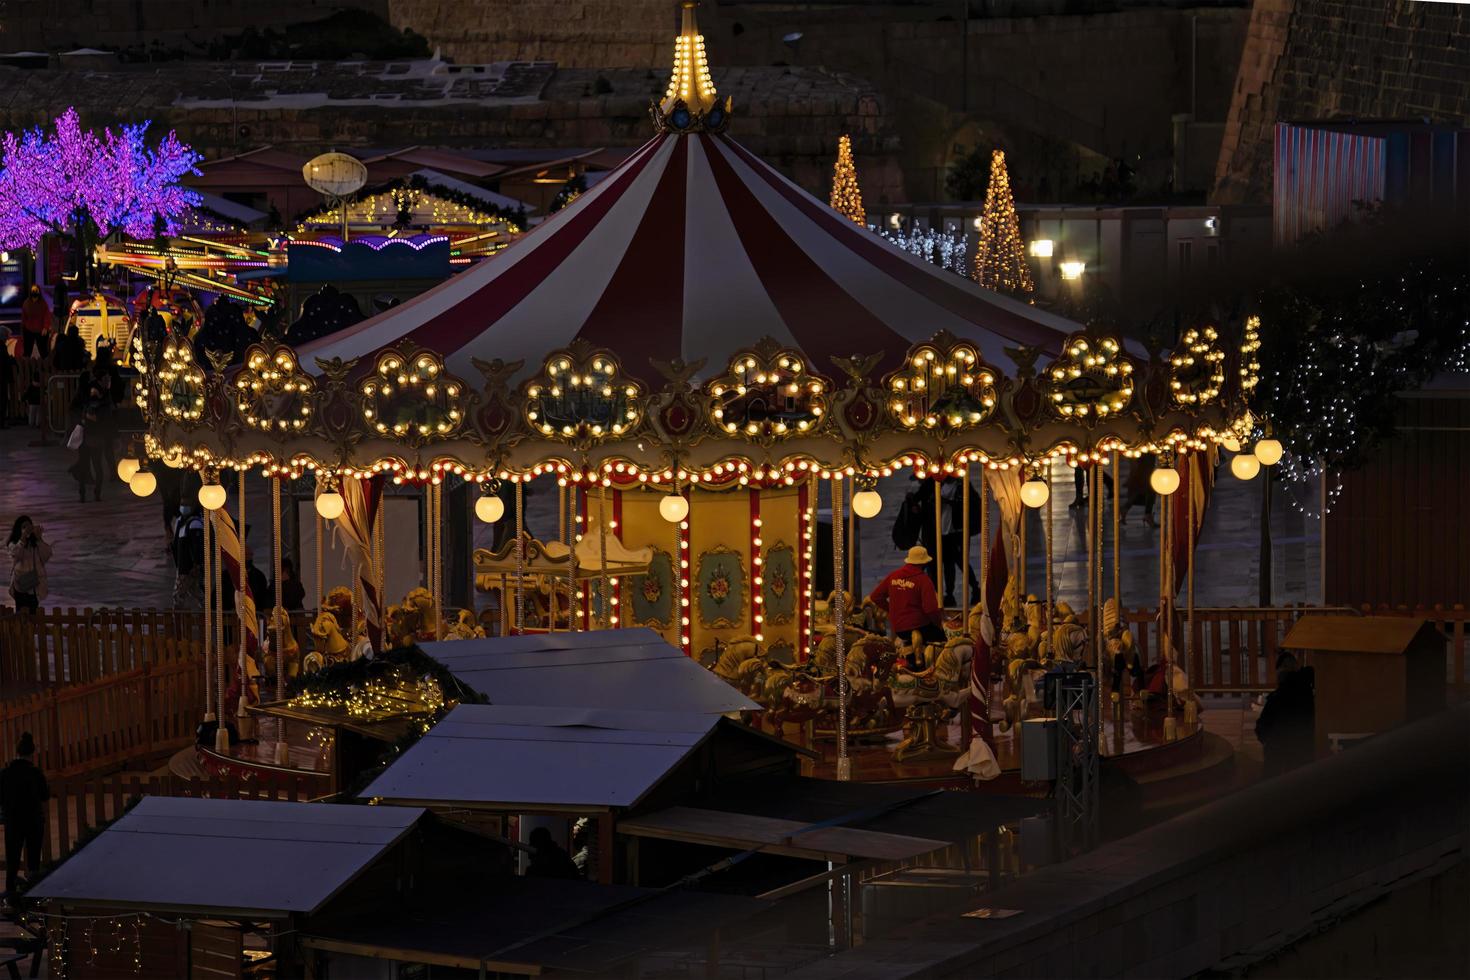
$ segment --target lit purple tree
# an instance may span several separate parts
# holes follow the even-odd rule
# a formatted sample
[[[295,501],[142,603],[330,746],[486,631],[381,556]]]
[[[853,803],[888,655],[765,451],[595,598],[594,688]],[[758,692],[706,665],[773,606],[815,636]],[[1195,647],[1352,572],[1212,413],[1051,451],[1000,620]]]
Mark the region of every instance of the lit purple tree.
[[[175,232],[179,216],[200,202],[197,194],[179,183],[184,174],[197,173],[198,154],[170,132],[155,148],[146,144],[147,123],[95,132],[81,128],[76,111],[70,108],[57,119],[51,135],[39,127],[19,134],[6,133],[0,147],[0,249],[33,248],[45,233],[56,233],[72,237],[84,262],[94,242],[116,230],[134,237],[148,237]]]

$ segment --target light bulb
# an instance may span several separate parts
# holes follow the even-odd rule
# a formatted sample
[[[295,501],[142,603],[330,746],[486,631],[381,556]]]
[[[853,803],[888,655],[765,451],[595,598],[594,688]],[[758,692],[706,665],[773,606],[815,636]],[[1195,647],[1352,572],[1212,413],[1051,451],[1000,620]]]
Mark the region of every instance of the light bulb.
[[[168,468],[175,469],[179,469],[184,468],[186,461],[184,456],[180,453],[169,453],[162,458],[164,463]]]
[[[200,504],[204,509],[212,511],[220,508],[225,504],[227,495],[224,487],[216,483],[202,485],[198,492],[198,499]]]
[[[686,518],[689,512],[689,503],[687,499],[679,494],[665,496],[660,500],[659,507],[660,516],[668,523],[680,523]]]
[[[136,458],[129,457],[118,460],[116,469],[117,475],[120,480],[125,483],[129,483],[140,468],[140,461]]]
[[[144,469],[138,469],[129,481],[129,487],[132,493],[139,497],[146,497],[152,494],[156,488],[157,482],[153,473]]]
[[[882,509],[883,501],[881,495],[875,490],[861,490],[853,496],[852,505],[854,513],[860,518],[869,519],[878,515]]]
[[[1161,496],[1168,496],[1177,491],[1180,485],[1180,476],[1178,470],[1170,466],[1162,466],[1155,469],[1150,477],[1150,483],[1153,490]]]
[[[486,524],[494,524],[503,518],[505,511],[504,501],[498,495],[486,495],[480,497],[475,503],[475,512],[478,519]]]
[[[1243,481],[1251,480],[1260,472],[1261,464],[1255,455],[1243,453],[1235,456],[1231,462],[1231,472],[1237,478]]]
[[[1231,434],[1222,439],[1221,444],[1227,451],[1234,453],[1239,453],[1241,448],[1240,440]]]
[[[326,520],[334,520],[341,516],[345,510],[345,501],[338,492],[330,490],[317,495],[315,502],[317,513]]]
[[[1050,494],[1049,485],[1038,478],[1033,478],[1022,485],[1020,491],[1021,500],[1028,508],[1037,509],[1045,505],[1049,499]]]
[[[1254,448],[1254,455],[1261,463],[1267,466],[1274,465],[1280,461],[1284,452],[1282,444],[1274,438],[1266,438],[1257,442]]]

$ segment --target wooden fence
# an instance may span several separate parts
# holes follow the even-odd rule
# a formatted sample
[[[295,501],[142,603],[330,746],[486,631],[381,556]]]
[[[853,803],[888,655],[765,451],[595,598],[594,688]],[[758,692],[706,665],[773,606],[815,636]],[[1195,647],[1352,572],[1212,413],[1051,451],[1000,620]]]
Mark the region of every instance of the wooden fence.
[[[1320,607],[1299,605],[1269,608],[1249,607],[1196,607],[1192,635],[1184,610],[1180,610],[1180,623],[1192,639],[1178,638],[1173,645],[1182,651],[1191,686],[1200,692],[1227,693],[1271,691],[1276,685],[1276,659],[1288,630],[1304,615],[1324,614],[1347,615],[1358,614],[1411,616],[1427,618],[1446,635],[1446,680],[1455,698],[1470,697],[1470,678],[1467,674],[1467,634],[1470,630],[1470,610],[1460,607],[1442,609]],[[1145,664],[1159,660],[1161,626],[1155,609],[1128,609],[1124,616],[1132,628]]]
[[[191,743],[203,713],[204,675],[202,651],[194,644],[183,644],[185,654],[168,663],[152,663],[90,683],[51,689],[0,704],[0,746],[14,746],[22,732],[31,731],[38,746],[37,762],[47,774],[65,778],[168,754]]]
[[[124,772],[86,778],[60,778],[50,780],[51,799],[42,859],[58,860],[67,854],[87,832],[120,816],[131,800],[144,795],[236,799],[272,799],[296,801],[310,799],[305,781],[285,774],[264,776],[244,781],[234,777],[183,778],[170,773],[146,774]]]
[[[10,698],[48,687],[87,683],[180,658],[191,645],[202,648],[205,641],[203,612],[150,609],[49,608],[34,614],[0,613],[0,698]],[[225,617],[224,632],[227,644],[238,643],[237,617],[230,613]],[[298,637],[305,637],[305,614],[293,616],[293,627]]]

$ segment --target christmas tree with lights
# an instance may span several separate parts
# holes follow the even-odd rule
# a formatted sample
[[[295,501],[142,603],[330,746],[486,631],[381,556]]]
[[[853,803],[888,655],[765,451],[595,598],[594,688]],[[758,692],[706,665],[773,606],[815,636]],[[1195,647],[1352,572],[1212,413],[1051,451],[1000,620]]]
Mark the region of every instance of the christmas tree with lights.
[[[1003,151],[997,149],[992,153],[990,177],[981,223],[972,277],[982,286],[997,292],[1024,298],[1034,292],[1034,285],[1025,257],[1023,243]]]
[[[829,203],[832,208],[861,227],[866,225],[865,215],[852,154],[850,136],[842,135],[839,141],[838,154],[833,173],[833,184]]]

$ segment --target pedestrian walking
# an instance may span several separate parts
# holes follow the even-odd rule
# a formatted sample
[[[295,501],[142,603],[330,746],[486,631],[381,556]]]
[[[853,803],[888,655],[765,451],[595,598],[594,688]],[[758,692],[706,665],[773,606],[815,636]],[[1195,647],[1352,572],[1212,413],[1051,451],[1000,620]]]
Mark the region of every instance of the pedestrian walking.
[[[1277,659],[1278,683],[1276,689],[1268,695],[1255,727],[1255,732],[1262,745],[1265,765],[1263,774],[1269,778],[1311,762],[1315,754],[1315,707],[1314,668],[1300,666],[1292,653],[1281,653]]]
[[[21,315],[23,339],[22,357],[32,357],[33,351],[39,350],[39,356],[44,358],[49,352],[48,337],[51,327],[51,313],[38,285],[32,285],[26,299],[22,303]]]
[[[21,515],[15,521],[7,543],[7,549],[12,560],[12,568],[9,590],[17,611],[37,612],[40,599],[45,597],[47,590],[46,565],[52,555],[52,546],[44,540],[42,527],[33,523],[29,516]]]
[[[46,821],[46,804],[50,798],[48,785],[44,775],[34,762],[35,746],[31,733],[27,730],[19,737],[15,758],[0,773],[0,806],[3,810],[6,860],[6,895],[12,906],[17,896],[18,878],[21,861],[25,861],[27,880],[32,882],[39,872],[42,843]]]

